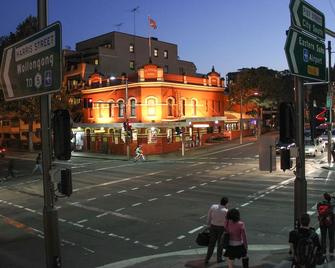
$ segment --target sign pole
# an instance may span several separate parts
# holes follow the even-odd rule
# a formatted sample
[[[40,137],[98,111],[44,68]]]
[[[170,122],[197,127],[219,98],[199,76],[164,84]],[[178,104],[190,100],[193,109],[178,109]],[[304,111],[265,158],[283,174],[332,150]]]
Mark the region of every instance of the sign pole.
[[[297,117],[296,122],[297,122],[296,137],[297,135],[296,143],[297,141],[298,152],[296,160],[296,177],[294,183],[294,216],[295,226],[299,221],[300,216],[307,211],[307,184],[305,176],[305,157],[304,134],[304,98],[303,83],[302,78],[295,77],[294,79],[296,99],[296,105],[297,109],[296,113]]]
[[[328,140],[327,151],[328,149],[327,156],[328,164],[330,165],[332,160],[331,160],[332,140],[332,113],[333,99],[332,101],[333,95],[331,81],[331,41],[328,41],[328,86],[328,92],[327,96],[329,96],[329,107],[326,108],[329,109],[328,130]]]
[[[58,229],[58,218],[57,211],[54,206],[55,197],[54,194],[54,187],[50,177],[51,157],[51,117],[51,101],[50,94],[40,96],[41,133],[42,147],[42,156],[43,178],[44,201],[43,216],[46,259],[46,267],[49,268],[61,267],[60,245]],[[38,13],[39,31],[48,26],[47,25],[47,0],[38,0]]]

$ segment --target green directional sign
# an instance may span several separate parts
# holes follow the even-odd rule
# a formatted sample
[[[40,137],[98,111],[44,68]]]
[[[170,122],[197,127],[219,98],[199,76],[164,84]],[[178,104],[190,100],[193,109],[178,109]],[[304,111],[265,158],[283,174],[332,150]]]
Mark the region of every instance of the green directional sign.
[[[20,99],[40,95],[52,93],[60,90],[62,81],[61,62],[62,58],[61,35],[61,24],[58,22],[47,27],[35,34],[4,49],[0,71],[0,83],[4,93],[5,100],[9,100]]]
[[[290,9],[292,24],[296,27],[305,31],[312,35],[325,40],[325,17],[323,13],[308,3],[303,0],[291,0],[290,5]]]
[[[325,44],[298,31],[290,27],[285,46],[285,51],[290,71],[295,75],[315,80],[324,81],[326,80],[326,53]]]

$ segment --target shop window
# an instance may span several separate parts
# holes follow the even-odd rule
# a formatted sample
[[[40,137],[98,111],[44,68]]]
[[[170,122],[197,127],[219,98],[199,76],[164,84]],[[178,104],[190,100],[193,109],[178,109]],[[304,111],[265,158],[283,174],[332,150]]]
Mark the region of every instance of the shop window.
[[[171,99],[168,99],[168,116],[173,116],[173,99],[169,98]]]
[[[156,47],[154,50],[154,57],[158,57],[158,49]]]
[[[195,116],[196,116],[197,112],[196,107],[197,104],[196,100],[192,100],[192,115]]]
[[[163,54],[165,59],[169,58],[168,57],[168,51],[166,50],[164,50]]]
[[[158,132],[156,128],[152,128],[148,130],[148,142],[149,144],[156,143],[157,143],[157,136]]]
[[[137,116],[136,115],[136,103],[135,99],[131,99],[130,103],[131,109],[131,114],[129,114],[133,117]]]
[[[172,143],[173,141],[173,129],[167,129],[167,143]]]
[[[154,98],[149,98],[147,101],[147,112],[148,116],[155,116],[156,114],[156,99]]]
[[[118,103],[118,117],[123,117],[124,115],[124,102],[121,100],[119,100]]]

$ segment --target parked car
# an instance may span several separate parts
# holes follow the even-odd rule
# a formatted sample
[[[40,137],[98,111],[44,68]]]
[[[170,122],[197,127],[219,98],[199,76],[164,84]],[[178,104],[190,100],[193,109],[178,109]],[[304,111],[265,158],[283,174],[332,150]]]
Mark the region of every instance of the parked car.
[[[314,138],[314,142],[312,139],[305,139],[305,155],[310,156],[311,156],[315,157],[318,152],[323,153],[325,149],[325,144],[321,138],[320,137],[315,139]]]
[[[319,137],[324,141],[325,145],[329,144],[328,143],[328,132],[326,131]],[[332,143],[334,143],[335,141],[335,129],[333,129],[332,132]]]
[[[2,146],[0,146],[0,157],[4,157],[5,156],[6,148]]]

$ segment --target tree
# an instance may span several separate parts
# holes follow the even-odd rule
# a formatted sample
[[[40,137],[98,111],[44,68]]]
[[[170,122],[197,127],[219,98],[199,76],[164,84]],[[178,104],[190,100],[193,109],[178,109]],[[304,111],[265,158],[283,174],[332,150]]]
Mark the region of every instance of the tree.
[[[30,151],[33,151],[33,143],[32,139],[33,135],[33,121],[40,118],[39,103],[39,98],[37,97],[7,102],[5,102],[3,94],[0,94],[0,110],[2,114],[7,113],[15,113],[16,116],[21,119],[28,122],[28,146]],[[30,16],[17,26],[15,33],[11,33],[7,36],[0,36],[0,61],[2,58],[3,50],[8,46],[17,42],[29,36],[38,31],[38,22],[36,17]]]

